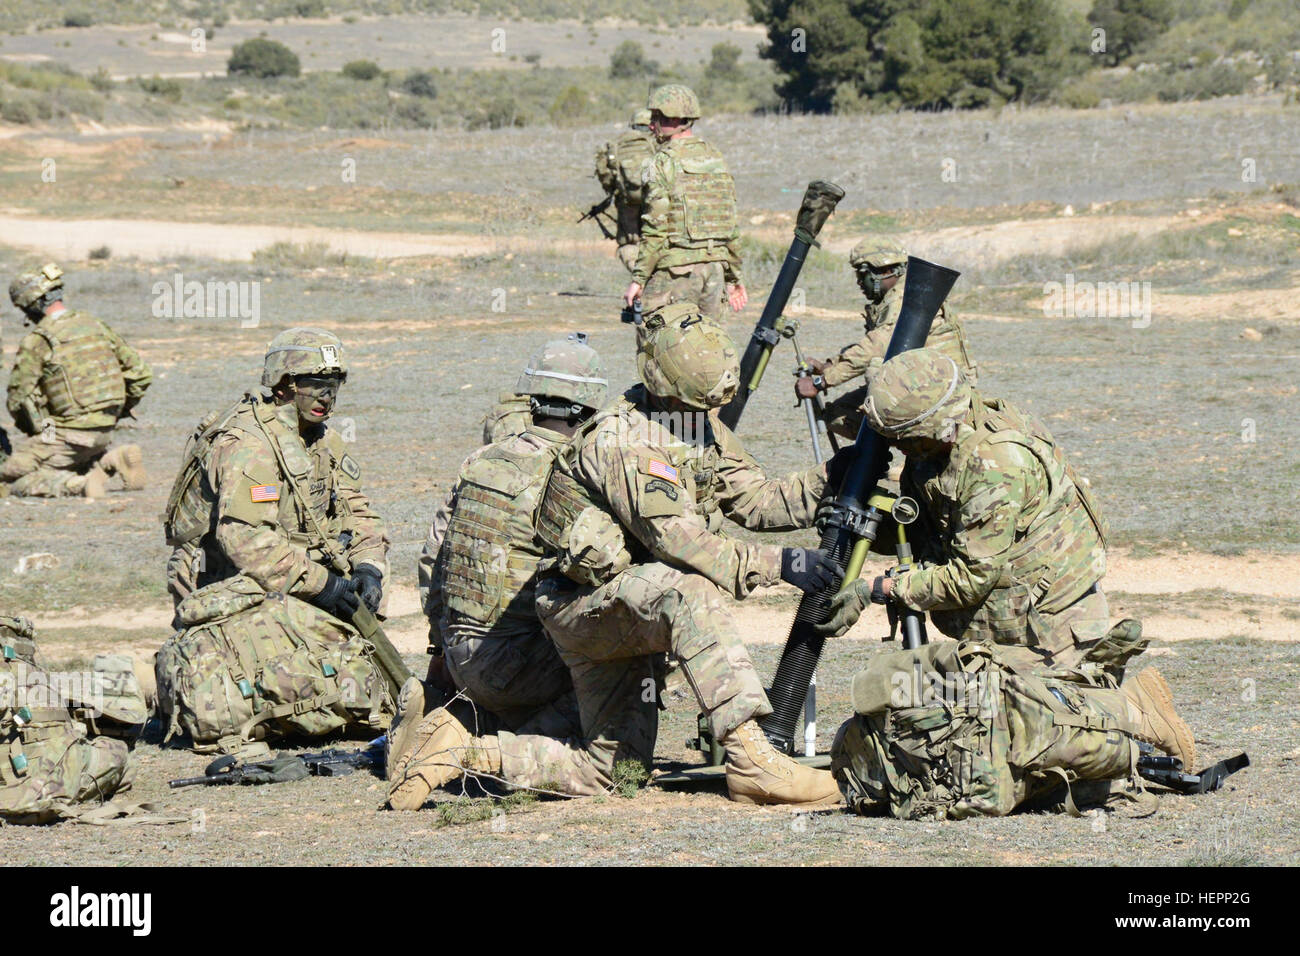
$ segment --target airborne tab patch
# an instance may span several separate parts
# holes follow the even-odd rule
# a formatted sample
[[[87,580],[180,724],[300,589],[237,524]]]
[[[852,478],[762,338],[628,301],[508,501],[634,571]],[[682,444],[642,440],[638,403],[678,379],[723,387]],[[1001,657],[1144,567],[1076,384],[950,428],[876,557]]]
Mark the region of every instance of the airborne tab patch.
[[[259,485],[250,487],[250,498],[253,503],[272,502],[276,502],[280,500],[280,493],[278,485]]]
[[[648,474],[664,479],[675,484],[680,484],[678,470],[664,462],[650,458],[645,464],[645,469]]]

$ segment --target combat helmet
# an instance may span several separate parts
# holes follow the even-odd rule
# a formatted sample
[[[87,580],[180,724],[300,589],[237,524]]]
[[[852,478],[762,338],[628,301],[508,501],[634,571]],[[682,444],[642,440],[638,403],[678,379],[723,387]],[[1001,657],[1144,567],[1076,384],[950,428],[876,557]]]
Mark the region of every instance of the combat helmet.
[[[951,441],[956,424],[965,419],[972,404],[973,390],[958,365],[950,358],[935,350],[922,348],[903,352],[884,363],[870,382],[864,408],[866,420],[873,430],[890,439],[926,438]]]
[[[890,237],[874,236],[861,241],[850,251],[849,262],[857,274],[859,286],[868,298],[878,302],[883,295],[882,283],[893,276],[900,276],[906,271],[907,253],[900,243]]]
[[[516,384],[516,393],[537,398],[560,399],[586,409],[598,409],[604,405],[607,397],[608,385],[598,353],[587,344],[588,334],[578,331],[560,339],[548,341],[533,354]]]
[[[320,329],[297,327],[280,332],[267,347],[262,378],[263,386],[273,388],[287,376],[314,375],[333,373],[346,380],[347,367],[341,342],[333,333]]]
[[[61,293],[63,286],[63,273],[57,265],[51,262],[38,269],[23,272],[14,278],[9,287],[9,293],[12,303],[25,312],[40,311],[43,305],[62,297],[52,293]]]
[[[647,316],[638,354],[638,367],[641,379],[648,391],[659,398],[674,398],[695,409],[717,408],[727,404],[734,396],[739,386],[740,367],[736,347],[725,331],[706,319],[692,303],[675,303],[664,307]]]
[[[633,113],[629,126],[634,129],[648,129],[651,121],[651,113],[649,109],[643,108],[637,110]]]
[[[651,111],[657,111],[667,118],[688,119],[698,119],[700,115],[699,101],[693,90],[680,84],[668,84],[655,89],[649,97],[646,108]]]

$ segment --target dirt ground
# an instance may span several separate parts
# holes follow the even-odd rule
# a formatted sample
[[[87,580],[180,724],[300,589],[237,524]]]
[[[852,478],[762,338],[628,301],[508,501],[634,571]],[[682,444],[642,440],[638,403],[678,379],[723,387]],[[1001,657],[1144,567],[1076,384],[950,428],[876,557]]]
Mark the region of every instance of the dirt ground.
[[[1295,211],[1266,191],[1208,196],[1206,172],[1188,167],[1185,184],[1155,184],[1126,205],[1064,210],[1046,178],[990,187],[1020,204],[949,202],[933,191],[883,218],[859,199],[836,216],[802,281],[801,344],[810,355],[829,355],[859,334],[858,299],[842,255],[863,232],[882,228],[967,273],[954,293],[981,367],[981,387],[1040,413],[1098,493],[1114,533],[1106,586],[1114,615],[1139,617],[1207,760],[1248,749],[1253,764],[1217,795],[1161,798],[1157,816],[1137,820],[1122,810],[1076,819],[1057,811],[943,825],[736,807],[718,791],[500,803],[489,796],[446,794],[419,814],[382,812],[382,783],[365,773],[268,787],[167,790],[167,779],[199,773],[207,758],[160,745],[156,726],[137,747],[135,795],[188,815],[189,823],[127,831],[86,827],[2,828],[0,842],[10,863],[591,863],[1294,864],[1300,861],[1297,772],[1300,767],[1300,530],[1293,514],[1300,470],[1289,436],[1300,413]],[[291,136],[255,143],[212,130],[121,138],[11,137],[0,142],[0,273],[40,255],[58,256],[69,276],[69,300],[111,321],[152,363],[157,380],[122,439],[142,445],[153,479],[145,491],[93,501],[0,499],[0,609],[34,617],[50,667],[77,667],[105,649],[148,657],[170,633],[159,516],[188,430],[207,412],[256,386],[264,343],[282,328],[310,322],[338,332],[353,364],[334,423],[348,434],[393,543],[387,630],[414,669],[424,669],[425,627],[416,601],[414,563],[432,511],[476,441],[479,419],[535,346],[556,333],[589,330],[615,384],[635,380],[630,332],[618,322],[616,297],[626,280],[609,247],[571,223],[592,184],[568,173],[546,182],[531,168],[489,200],[497,154],[520,157],[519,131],[469,137],[445,154],[427,142]],[[802,141],[785,156],[755,154],[743,211],[753,251],[750,307],[727,325],[739,342],[747,336],[788,241],[791,207],[807,178]],[[775,474],[810,465],[807,433],[789,395],[790,347],[783,344],[739,431],[750,449]],[[1128,317],[1062,318],[1043,314],[1043,283],[1075,270],[1094,279],[1152,278],[1153,322],[1139,329]],[[850,636],[829,645],[819,673],[819,745],[824,751],[848,709],[849,680],[879,648],[884,622],[869,615]],[[259,319],[159,314],[156,288],[184,277],[258,283]],[[783,585],[731,607],[761,673],[771,673],[793,616],[795,593]],[[980,139],[982,119],[898,120],[892,149],[904,157],[944,137]],[[696,711],[680,700],[663,714],[657,757],[662,768],[699,761],[685,746]],[[752,120],[749,139],[849,138],[850,126]],[[318,178],[355,150],[376,182],[363,193],[329,193]],[[1009,117],[993,141],[1013,155],[1017,135],[1039,150],[1040,116]],[[531,144],[540,160],[592,151],[578,133],[558,131]],[[30,164],[43,154],[62,156],[57,193],[30,188]],[[1231,231],[1259,243],[1256,228],[1272,243],[1235,256]],[[1224,137],[1233,117],[1212,109],[1199,122]],[[1155,136],[1178,111],[1132,118]],[[3,364],[12,363],[20,329],[4,322]],[[1210,222],[1228,246],[1191,242]],[[744,121],[726,120],[718,128],[740,142]],[[1080,195],[1102,194],[1104,183],[1074,181]],[[809,533],[766,537],[808,545]],[[112,247],[107,261],[86,258],[96,246]],[[1243,110],[1243,136],[1262,120]],[[1098,246],[1119,250],[1097,265]]]

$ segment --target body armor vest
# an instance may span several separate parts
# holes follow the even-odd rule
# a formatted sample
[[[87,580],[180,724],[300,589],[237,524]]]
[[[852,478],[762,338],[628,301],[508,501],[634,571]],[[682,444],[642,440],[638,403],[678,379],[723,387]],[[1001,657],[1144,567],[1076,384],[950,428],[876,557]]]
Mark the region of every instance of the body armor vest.
[[[539,506],[562,441],[556,441],[541,450],[520,451],[505,445],[494,445],[463,469],[457,486],[455,508],[448,524],[444,546],[447,552],[442,564],[442,591],[447,609],[487,626],[504,616],[533,618],[534,585],[545,555],[539,537]],[[541,438],[540,431],[530,428],[528,434]]]
[[[45,399],[47,410],[55,419],[69,419],[91,412],[120,410],[126,399],[125,379],[113,347],[100,322],[91,316],[72,310],[65,310],[43,319],[34,332],[45,340],[51,351],[42,371],[38,386]]]
[[[726,242],[733,237],[737,229],[736,203],[734,182],[720,153],[701,139],[693,136],[678,140],[671,140],[661,148],[671,156],[676,172],[670,194],[670,213],[665,229],[670,245],[692,248],[707,247]]]

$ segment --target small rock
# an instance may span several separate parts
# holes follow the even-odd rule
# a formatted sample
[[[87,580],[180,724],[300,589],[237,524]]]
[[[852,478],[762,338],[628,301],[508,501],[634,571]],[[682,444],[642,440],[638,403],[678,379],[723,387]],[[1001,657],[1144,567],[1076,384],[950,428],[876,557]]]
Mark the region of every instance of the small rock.
[[[60,566],[61,561],[55,554],[47,552],[41,552],[26,555],[21,557],[13,569],[14,574],[21,575],[33,571],[49,570]]]
[[[1244,235],[1244,233],[1242,230],[1235,228],[1229,228],[1227,231],[1227,235],[1231,237],[1240,237]]]
[[[1075,215],[1075,211],[1072,205],[1067,204],[1062,211],[1062,215],[1066,217],[1071,217]]]
[[[1259,331],[1251,327],[1245,327],[1240,334],[1240,338],[1247,341],[1258,342],[1262,340],[1263,336]]]

